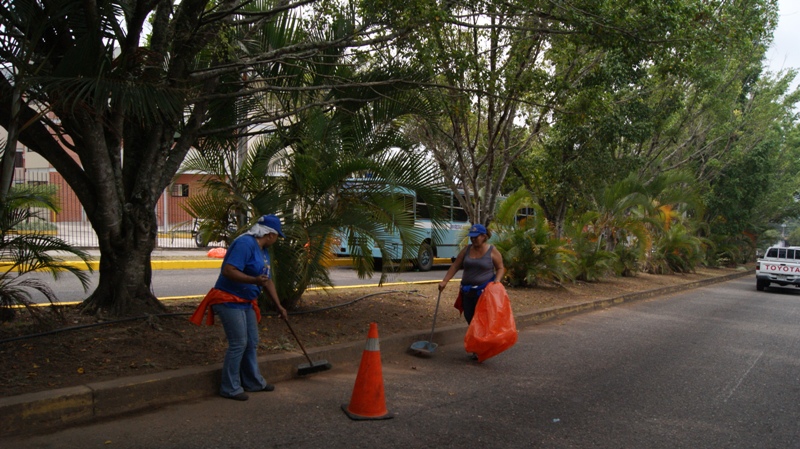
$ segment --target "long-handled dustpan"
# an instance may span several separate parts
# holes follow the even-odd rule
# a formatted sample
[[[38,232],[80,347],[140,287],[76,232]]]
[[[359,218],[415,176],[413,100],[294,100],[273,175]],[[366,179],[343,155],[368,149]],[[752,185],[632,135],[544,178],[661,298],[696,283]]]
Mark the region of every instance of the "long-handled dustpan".
[[[298,343],[303,353],[308,361],[308,364],[302,364],[297,366],[297,374],[301,376],[331,369],[332,367],[328,361],[324,360],[319,360],[315,362],[312,361],[304,347],[288,320],[284,320],[295,339]]]
[[[437,302],[433,319],[433,323],[430,337],[429,341],[418,341],[413,343],[410,347],[411,350],[419,353],[426,354],[432,354],[439,345],[431,341],[433,337],[439,305],[441,297],[441,290],[440,290],[437,298]]]

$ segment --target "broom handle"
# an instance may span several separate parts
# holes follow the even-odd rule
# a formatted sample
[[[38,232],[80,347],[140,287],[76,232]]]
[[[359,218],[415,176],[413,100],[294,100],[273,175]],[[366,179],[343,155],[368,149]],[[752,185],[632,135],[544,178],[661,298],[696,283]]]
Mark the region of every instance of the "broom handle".
[[[307,359],[310,365],[314,365],[311,359],[307,353],[302,343],[293,329],[291,325],[288,320],[284,320],[295,339],[299,345],[303,353]]]
[[[431,335],[429,339],[429,342],[431,342],[433,337],[436,321],[436,319],[438,312],[439,304],[441,296],[441,290],[440,290],[437,298],[437,302],[435,311],[431,333]]]
[[[282,320],[286,323],[290,331],[294,337],[301,349],[304,355],[308,361],[310,366],[314,364],[313,363],[311,359],[307,353],[301,341],[293,329],[291,325],[287,319]],[[259,290],[263,292],[263,287],[259,286]]]

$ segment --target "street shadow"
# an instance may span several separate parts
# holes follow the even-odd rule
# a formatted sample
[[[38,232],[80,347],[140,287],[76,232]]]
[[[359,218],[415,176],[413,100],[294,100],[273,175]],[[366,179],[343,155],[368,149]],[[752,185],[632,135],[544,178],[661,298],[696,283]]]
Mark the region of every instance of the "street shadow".
[[[772,284],[764,290],[765,293],[785,295],[791,295],[796,296],[800,295],[800,288],[793,286],[781,286]]]

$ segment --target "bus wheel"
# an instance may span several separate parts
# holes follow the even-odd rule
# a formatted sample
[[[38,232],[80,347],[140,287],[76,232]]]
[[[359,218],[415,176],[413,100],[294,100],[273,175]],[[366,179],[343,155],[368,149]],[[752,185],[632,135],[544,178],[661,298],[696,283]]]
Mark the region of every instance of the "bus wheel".
[[[202,237],[199,232],[198,232],[194,234],[194,240],[197,247],[201,248],[205,248],[207,245],[204,244]]]
[[[422,271],[427,271],[431,270],[433,266],[434,256],[432,248],[429,244],[423,243],[420,248],[415,264],[416,268]]]

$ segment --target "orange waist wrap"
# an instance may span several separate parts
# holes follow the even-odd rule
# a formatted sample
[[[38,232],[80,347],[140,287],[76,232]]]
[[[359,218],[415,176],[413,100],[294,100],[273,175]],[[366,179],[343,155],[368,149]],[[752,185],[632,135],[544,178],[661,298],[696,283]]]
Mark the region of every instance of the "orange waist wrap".
[[[214,325],[214,315],[212,305],[224,303],[251,303],[255,312],[257,321],[261,321],[261,313],[256,300],[247,300],[215,288],[212,288],[207,294],[189,319],[193,323],[197,325],[202,325],[203,317],[207,311],[206,325]]]

